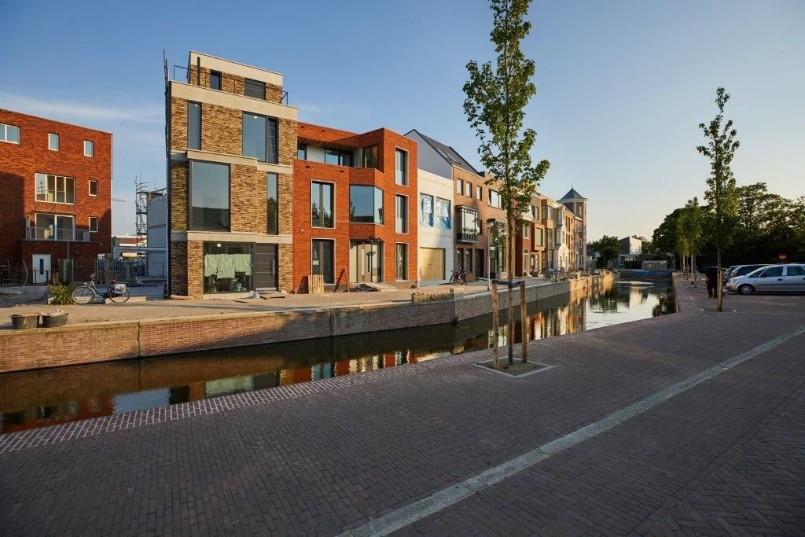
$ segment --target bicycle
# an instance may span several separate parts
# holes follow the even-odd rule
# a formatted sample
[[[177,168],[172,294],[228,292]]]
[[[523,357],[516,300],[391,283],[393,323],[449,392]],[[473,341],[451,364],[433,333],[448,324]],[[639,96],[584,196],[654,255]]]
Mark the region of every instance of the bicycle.
[[[466,274],[463,270],[457,271],[453,270],[449,282],[451,284],[466,284]]]
[[[130,291],[125,283],[119,283],[111,282],[106,292],[102,293],[97,289],[95,282],[95,272],[91,276],[90,281],[75,289],[72,295],[74,303],[79,304],[87,304],[93,301],[97,295],[102,299],[108,298],[115,303],[125,303],[130,297]]]

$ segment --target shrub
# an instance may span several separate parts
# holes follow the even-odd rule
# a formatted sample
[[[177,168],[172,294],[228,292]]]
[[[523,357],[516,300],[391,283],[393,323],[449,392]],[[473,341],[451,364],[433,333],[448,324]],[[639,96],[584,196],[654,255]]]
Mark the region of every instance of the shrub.
[[[57,305],[64,305],[73,304],[72,294],[76,287],[74,283],[70,283],[66,285],[50,285],[48,288],[48,292],[51,298],[51,303]]]

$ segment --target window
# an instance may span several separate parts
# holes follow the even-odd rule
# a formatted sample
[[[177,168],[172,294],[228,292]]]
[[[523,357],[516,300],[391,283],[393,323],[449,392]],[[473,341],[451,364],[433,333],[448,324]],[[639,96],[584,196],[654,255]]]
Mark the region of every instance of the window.
[[[95,156],[94,155],[94,142],[85,140],[84,143],[84,156],[91,157]]]
[[[395,214],[395,231],[398,233],[408,233],[408,199],[406,196],[396,195],[395,206],[396,209]]]
[[[538,221],[540,218],[540,211],[538,206],[533,206],[531,207],[532,211],[532,216],[535,221]]]
[[[36,200],[39,201],[71,204],[75,204],[75,178],[52,175],[50,175],[35,173],[36,191]]]
[[[230,170],[228,165],[215,163],[196,161],[191,161],[190,168],[190,219],[189,226],[191,230],[229,231],[230,225],[230,201],[229,197],[230,181]]]
[[[397,185],[408,186],[408,153],[398,148],[395,153],[395,181]]]
[[[472,183],[466,181],[465,186],[465,195],[468,197],[472,198],[473,192],[473,187]]]
[[[464,242],[477,242],[477,237],[479,225],[478,211],[464,206],[458,208],[457,218],[458,218],[457,224],[458,230],[457,240]]]
[[[384,224],[383,205],[383,191],[375,187],[368,186],[350,185],[350,221],[357,223],[365,223]]]
[[[315,182],[311,183],[311,227],[334,228],[333,210],[334,196],[334,185],[331,183]]]
[[[477,186],[476,198],[479,200],[482,200],[483,198],[483,187],[481,186]]]
[[[443,229],[451,229],[451,201],[437,197],[435,201],[436,227]]]
[[[523,224],[523,238],[530,238],[530,222],[524,221]]]
[[[502,208],[502,202],[499,192],[489,189],[489,205],[498,208]]]
[[[543,246],[543,230],[539,228],[538,228],[536,229],[535,230],[535,245],[538,246]]]
[[[434,226],[434,197],[426,194],[420,194],[420,222],[423,226],[432,227]]]
[[[16,126],[0,123],[0,141],[11,143],[19,144],[20,140],[20,128]]]
[[[783,267],[772,267],[764,271],[760,276],[761,278],[778,277],[782,276],[783,272]]]
[[[458,194],[462,194],[463,192],[463,181],[459,179],[460,180],[456,180],[456,193]]]
[[[246,78],[244,81],[244,95],[261,99],[265,101],[265,84],[264,82]]]
[[[44,214],[36,214],[35,220],[36,224],[34,236],[30,238],[47,240],[70,241],[75,240],[75,236],[74,217],[66,215]]]
[[[278,148],[277,145],[278,136],[277,129],[277,120],[273,118],[247,113],[243,113],[242,120],[242,156],[253,157],[262,162],[277,163]]]
[[[325,153],[324,162],[327,164],[331,164],[343,166],[353,166],[353,156],[351,152],[342,151],[330,149],[325,149]]]
[[[789,276],[805,276],[805,268],[798,266],[790,266],[786,268],[786,275]]]
[[[297,158],[301,160],[307,160],[307,145],[305,144],[298,144],[297,149]]]
[[[92,232],[97,232],[98,230],[98,218],[96,217],[91,216],[90,218],[89,216],[89,231]]]
[[[267,175],[267,233],[270,234],[275,235],[279,234],[278,212],[278,174],[270,171]]]
[[[379,145],[374,145],[363,149],[363,168],[372,168],[379,169]]]
[[[60,138],[58,134],[53,133],[49,133],[48,138],[48,149],[55,151],[59,151],[60,147]]]
[[[197,102],[187,102],[187,148],[190,149],[201,150],[201,104]]]
[[[319,274],[323,276],[324,283],[330,284],[334,284],[334,241],[330,240],[317,240],[312,240],[311,263],[311,274]]]
[[[553,220],[553,211],[551,207],[546,206],[544,210],[544,212],[546,220]]]
[[[210,71],[210,89],[221,90],[222,86],[221,85],[222,80],[222,76],[220,72],[216,71]]]
[[[90,180],[89,183],[89,195],[92,196],[97,196],[98,194],[98,181],[96,180]]]
[[[400,281],[404,281],[408,280],[408,245],[400,243],[396,245],[396,280]]]

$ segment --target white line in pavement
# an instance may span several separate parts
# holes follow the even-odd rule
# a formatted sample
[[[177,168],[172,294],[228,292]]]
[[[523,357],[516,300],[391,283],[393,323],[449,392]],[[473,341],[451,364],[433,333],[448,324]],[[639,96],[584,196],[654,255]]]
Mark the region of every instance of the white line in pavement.
[[[358,527],[345,531],[339,536],[384,536],[446,508],[482,490],[498,483],[566,449],[608,430],[709,379],[714,377],[747,360],[779,345],[790,339],[805,333],[805,327],[793,332],[780,336],[740,354],[725,360],[698,374],[676,383],[600,420],[541,446],[533,450],[417,501],[407,505]]]

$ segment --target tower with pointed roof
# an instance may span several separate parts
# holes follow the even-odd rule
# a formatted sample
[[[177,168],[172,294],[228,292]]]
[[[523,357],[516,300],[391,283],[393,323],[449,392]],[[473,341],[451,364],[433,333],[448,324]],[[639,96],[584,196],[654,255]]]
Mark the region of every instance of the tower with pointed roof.
[[[575,242],[576,252],[576,263],[579,268],[588,268],[586,248],[587,238],[586,228],[587,218],[587,198],[578,193],[572,185],[570,191],[558,201],[573,212],[576,220],[576,224],[575,228],[576,232]]]

